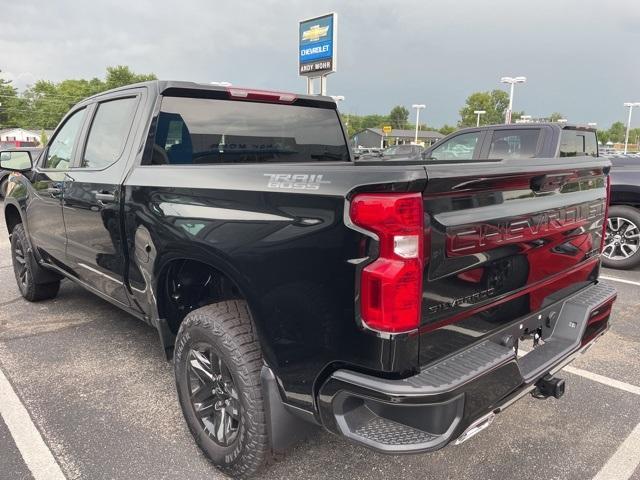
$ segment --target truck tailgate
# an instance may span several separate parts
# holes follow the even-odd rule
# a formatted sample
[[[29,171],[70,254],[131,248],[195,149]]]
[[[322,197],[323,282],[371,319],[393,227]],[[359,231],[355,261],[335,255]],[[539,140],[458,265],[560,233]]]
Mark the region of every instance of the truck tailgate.
[[[426,167],[428,182],[423,195],[426,220],[425,265],[420,333],[420,364],[424,366],[477,342],[516,321],[597,281],[603,222],[606,211],[608,161],[599,158],[575,157],[555,159],[537,159],[466,164],[432,164]]]

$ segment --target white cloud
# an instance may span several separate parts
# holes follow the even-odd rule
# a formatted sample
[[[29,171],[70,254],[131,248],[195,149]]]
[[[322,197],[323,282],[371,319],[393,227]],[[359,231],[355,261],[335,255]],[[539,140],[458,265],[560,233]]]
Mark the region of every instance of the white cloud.
[[[572,121],[596,121],[603,126],[624,116],[623,101],[640,98],[640,67],[636,61],[639,37],[640,3],[635,0],[617,0],[605,8],[594,0],[540,0],[536,2],[514,2],[510,0],[463,0],[447,2],[360,0],[340,1],[228,0],[138,1],[110,0],[40,2],[35,0],[21,0],[19,9],[3,9],[0,37],[0,70],[20,88],[40,78],[57,81],[67,78],[103,76],[108,65],[124,64],[141,73],[153,72],[162,78],[199,81],[226,80],[238,85],[302,91],[305,82],[297,76],[296,53],[297,20],[331,11],[339,12],[339,70],[328,82],[330,93],[346,96],[343,109],[360,113],[387,112],[395,104],[427,103],[425,118],[430,124],[454,123],[466,96],[473,91],[501,88],[497,78],[505,74],[528,75],[529,82],[517,90],[515,107],[537,116],[560,111]]]

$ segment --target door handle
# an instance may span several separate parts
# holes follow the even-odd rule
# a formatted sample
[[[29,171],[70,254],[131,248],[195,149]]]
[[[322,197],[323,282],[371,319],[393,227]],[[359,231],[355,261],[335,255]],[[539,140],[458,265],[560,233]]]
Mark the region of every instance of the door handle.
[[[96,192],[95,197],[98,202],[104,203],[108,203],[115,202],[115,194],[112,193]]]

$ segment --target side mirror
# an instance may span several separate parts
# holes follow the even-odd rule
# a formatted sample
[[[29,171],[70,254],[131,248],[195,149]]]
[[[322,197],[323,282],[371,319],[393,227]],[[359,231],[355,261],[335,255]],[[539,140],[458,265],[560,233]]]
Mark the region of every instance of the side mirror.
[[[25,172],[31,170],[33,166],[30,154],[26,151],[5,151],[0,153],[0,169],[2,169],[17,172]]]

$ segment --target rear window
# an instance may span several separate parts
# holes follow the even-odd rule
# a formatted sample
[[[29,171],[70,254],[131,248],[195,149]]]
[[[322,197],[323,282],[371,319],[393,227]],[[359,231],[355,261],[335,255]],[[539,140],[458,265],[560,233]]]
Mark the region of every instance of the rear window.
[[[155,137],[155,145],[151,159],[147,159],[147,164],[162,165],[193,164],[257,163],[344,161],[350,160],[348,149],[336,111],[332,109],[241,101],[175,97],[164,97],[158,119]]]
[[[560,156],[565,157],[584,156],[584,155],[596,157],[598,156],[597,138],[595,132],[571,129],[563,129],[561,135]]]
[[[538,142],[540,135],[540,129],[510,129],[506,130],[500,130],[494,131],[490,147],[488,159],[506,159],[531,158],[536,155]]]

